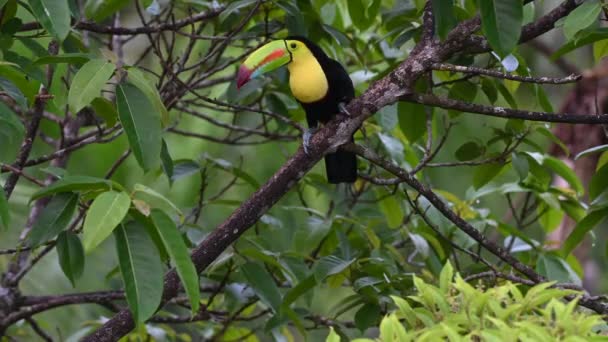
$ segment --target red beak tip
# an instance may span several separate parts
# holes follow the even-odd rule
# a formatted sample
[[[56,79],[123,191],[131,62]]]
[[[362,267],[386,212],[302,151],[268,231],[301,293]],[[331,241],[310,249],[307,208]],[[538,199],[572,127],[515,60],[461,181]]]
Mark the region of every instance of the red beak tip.
[[[246,67],[242,64],[238,71],[237,76],[237,80],[236,84],[238,90],[239,89],[250,80],[250,76],[252,72]]]

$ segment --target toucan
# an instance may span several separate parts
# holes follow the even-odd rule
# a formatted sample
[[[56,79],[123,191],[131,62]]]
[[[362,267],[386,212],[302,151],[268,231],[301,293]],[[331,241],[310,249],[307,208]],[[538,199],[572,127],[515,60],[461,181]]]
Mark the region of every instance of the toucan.
[[[340,63],[332,59],[317,45],[304,37],[296,36],[290,36],[285,39],[275,40],[264,45],[249,55],[239,68],[237,76],[238,89],[250,80],[287,64],[289,72],[289,83],[292,94],[305,110],[308,128],[303,137],[304,152],[308,152],[309,141],[319,122],[324,124],[332,119],[339,112],[348,115],[345,106],[354,96],[354,86],[347,72]],[[333,184],[344,183],[354,183],[357,177],[357,163],[356,154],[338,149],[338,151],[325,155],[325,163],[328,182]]]

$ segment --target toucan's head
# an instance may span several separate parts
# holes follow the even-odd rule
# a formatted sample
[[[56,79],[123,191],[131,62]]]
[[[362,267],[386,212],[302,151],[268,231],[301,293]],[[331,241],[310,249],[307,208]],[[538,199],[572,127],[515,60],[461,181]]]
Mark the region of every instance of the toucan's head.
[[[312,56],[312,52],[307,45],[308,41],[304,38],[298,37],[289,37],[285,39],[271,41],[253,52],[244,62],[239,68],[237,76],[237,88],[239,88],[252,79],[269,72],[277,69],[280,67],[302,59],[308,56]]]

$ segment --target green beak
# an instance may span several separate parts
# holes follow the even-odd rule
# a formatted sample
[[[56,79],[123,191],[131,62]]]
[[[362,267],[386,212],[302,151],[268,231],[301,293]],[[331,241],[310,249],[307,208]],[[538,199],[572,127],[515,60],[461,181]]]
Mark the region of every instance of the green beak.
[[[291,55],[286,46],[286,42],[283,40],[275,40],[261,47],[252,53],[244,62],[240,67],[237,76],[237,88],[239,88],[252,79],[283,66],[291,61]]]

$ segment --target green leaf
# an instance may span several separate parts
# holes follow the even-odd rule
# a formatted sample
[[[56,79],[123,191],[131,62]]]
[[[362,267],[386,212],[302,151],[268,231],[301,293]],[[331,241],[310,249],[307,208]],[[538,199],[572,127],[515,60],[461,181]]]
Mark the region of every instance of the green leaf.
[[[4,192],[3,187],[0,186],[0,227],[4,228],[4,230],[8,230],[10,223],[10,214],[7,200]]]
[[[53,36],[61,43],[67,36],[70,30],[70,12],[67,0],[27,0],[33,13],[44,29]]]
[[[107,61],[99,59],[95,59],[88,62],[81,67],[75,75],[70,87],[68,94],[68,101],[69,107],[72,113],[77,113],[83,108],[92,102],[92,100],[99,96],[103,88],[108,80],[112,75],[115,69],[115,65]]]
[[[596,153],[600,153],[606,151],[608,151],[608,144],[604,144],[606,145],[601,145],[590,148],[583,151],[582,151],[576,155],[574,159],[577,160],[582,157],[590,155]]]
[[[577,33],[588,28],[597,22],[597,19],[601,12],[601,4],[595,0],[586,0],[579,6],[574,9],[566,18],[564,22],[563,29],[564,34],[567,40],[572,40]]]
[[[155,106],[157,110],[155,113],[160,113],[160,119],[164,126],[168,125],[170,120],[168,111],[164,104],[156,87],[155,86],[155,81],[149,77],[146,73],[135,67],[132,67],[127,70],[129,82],[136,86],[140,90],[145,94],[150,102]]]
[[[130,146],[137,161],[144,171],[148,171],[159,164],[162,139],[162,132],[157,109],[151,103],[143,92],[136,87],[128,83],[119,85],[116,90],[117,96],[117,104],[119,117],[127,136]]]
[[[580,197],[584,192],[584,187],[581,181],[573,170],[566,164],[561,160],[557,158],[549,156],[545,156],[543,163],[544,166],[548,167],[565,180],[576,192]]]
[[[561,258],[552,254],[543,254],[539,256],[536,267],[536,271],[540,274],[546,277],[551,281],[555,281],[565,283],[572,283],[580,285],[580,279],[568,264]]]
[[[36,221],[32,229],[28,238],[28,245],[33,247],[50,240],[56,236],[68,226],[78,203],[79,195],[72,193],[61,193],[52,197]]]
[[[482,29],[491,47],[502,57],[508,55],[516,46],[519,40],[523,19],[523,4],[522,0],[478,0],[477,2],[481,13],[482,23]]]
[[[592,177],[588,187],[589,189],[589,199],[593,200],[608,188],[608,165],[604,165],[603,167],[596,171],[596,172]]]
[[[325,341],[326,342],[341,342],[340,336],[335,332],[334,328],[330,326],[330,331]]]
[[[199,173],[201,171],[201,167],[198,163],[191,160],[179,160],[174,163],[173,174],[170,181],[174,182],[179,179],[184,178],[191,175]]]
[[[288,291],[284,296],[282,306],[287,307],[292,303],[311,289],[317,285],[317,281],[314,275],[310,275]]]
[[[133,315],[134,320],[139,323],[143,323],[155,313],[161,301],[163,289],[163,274],[164,272],[160,258],[154,245],[143,226],[136,222],[131,222],[125,225],[121,225],[113,232],[116,240],[116,246],[120,269],[125,286],[125,291],[128,305]]]
[[[123,219],[130,208],[131,200],[128,194],[124,192],[107,191],[95,198],[88,211],[84,222],[83,233],[83,243],[87,254],[91,251],[107,238]]]
[[[407,102],[399,102],[397,106],[399,125],[400,130],[406,137],[410,143],[413,143],[424,136],[426,132],[426,120],[425,107],[419,104]]]
[[[588,213],[581,221],[579,221],[576,225],[564,243],[562,250],[564,256],[566,256],[572,252],[572,250],[582,242],[586,234],[590,231],[596,226],[606,219],[608,214],[608,208],[604,209],[598,210]]]
[[[386,196],[388,192],[384,191],[376,190],[376,198],[382,198],[382,200],[378,201],[378,205],[380,209],[386,220],[388,227],[394,229],[400,227],[403,222],[404,215],[400,204],[397,200],[395,196]]]
[[[153,209],[151,215],[152,220],[167,251],[176,268],[178,274],[189,298],[193,315],[198,312],[200,303],[199,277],[195,267],[192,261],[187,247],[175,223],[167,214],[162,211],[157,209]]]
[[[440,273],[440,277],[439,282],[441,292],[445,295],[448,295],[450,290],[450,285],[452,282],[454,275],[454,270],[450,262],[448,260]]]
[[[505,165],[500,163],[493,163],[481,165],[476,167],[473,174],[473,185],[475,189],[479,189],[486,184],[496,177],[503,169]]]
[[[0,160],[14,159],[25,133],[25,129],[23,125],[11,109],[1,102],[0,103],[0,143],[2,144],[2,148],[0,148]]]
[[[86,176],[72,176],[68,175],[47,187],[33,194],[30,200],[31,201],[57,193],[77,191],[95,191],[115,189],[119,190],[123,190],[122,186],[112,181],[106,179]]]
[[[91,58],[89,54],[83,53],[64,53],[66,54],[54,55],[49,55],[40,57],[32,62],[32,66],[35,66],[51,64],[57,64],[61,63],[74,64],[80,65],[88,62]]]
[[[118,114],[112,102],[102,97],[97,97],[90,103],[97,115],[104,119],[107,127],[113,127],[116,123],[118,118]]]
[[[594,59],[595,63],[600,63],[601,59],[606,56],[608,55],[608,40],[603,40],[593,43],[593,51]]]
[[[57,242],[56,247],[58,255],[60,266],[63,272],[70,281],[73,287],[75,287],[75,281],[80,278],[84,270],[85,258],[84,250],[80,240],[75,233],[64,231],[57,236]]]
[[[456,158],[460,161],[466,161],[478,158],[485,152],[485,148],[477,143],[472,141],[471,141],[462,145],[456,150],[455,154]]]
[[[341,272],[351,265],[356,259],[344,260],[332,255],[330,255],[320,259],[315,266],[314,271],[314,275],[318,282],[324,279],[329,276],[337,274]]]
[[[523,155],[519,153],[514,152],[513,151],[511,160],[512,164],[513,167],[519,176],[521,181],[525,180],[527,177],[529,173],[529,164],[527,158]]]
[[[377,304],[373,303],[366,303],[357,311],[354,318],[355,325],[362,333],[368,328],[372,326],[376,326],[381,317],[381,308]]]
[[[0,77],[0,88],[10,97],[22,108],[27,108],[27,100],[24,95],[21,91],[14,83],[7,79]]]
[[[454,0],[431,0],[435,23],[435,28],[438,35],[442,40],[446,38],[451,29],[455,26],[457,22],[456,18],[454,14]]]
[[[120,0],[87,0],[85,6],[85,14],[86,18],[99,22],[112,15],[130,3],[130,1]]]
[[[259,298],[275,312],[279,312],[281,303],[281,295],[271,275],[259,263],[249,262],[240,267],[240,269],[243,273],[248,283],[255,291]]]
[[[148,187],[142,184],[136,183],[133,189],[134,194],[134,198],[141,198],[141,196],[137,196],[139,192],[139,194],[145,195],[144,200],[149,203],[154,207],[156,206],[161,209],[168,209],[178,215],[181,221],[185,220],[184,219],[184,215],[180,209],[172,202],[163,195]]]
[[[591,29],[584,31],[578,33],[577,39],[570,41],[555,52],[550,58],[553,62],[565,54],[570,52],[580,47],[599,41],[604,40],[608,38],[608,28],[604,27],[599,28]]]
[[[161,148],[161,164],[164,172],[167,176],[169,179],[171,183],[174,171],[174,165],[173,160],[169,152],[168,147],[165,140],[163,138]]]

